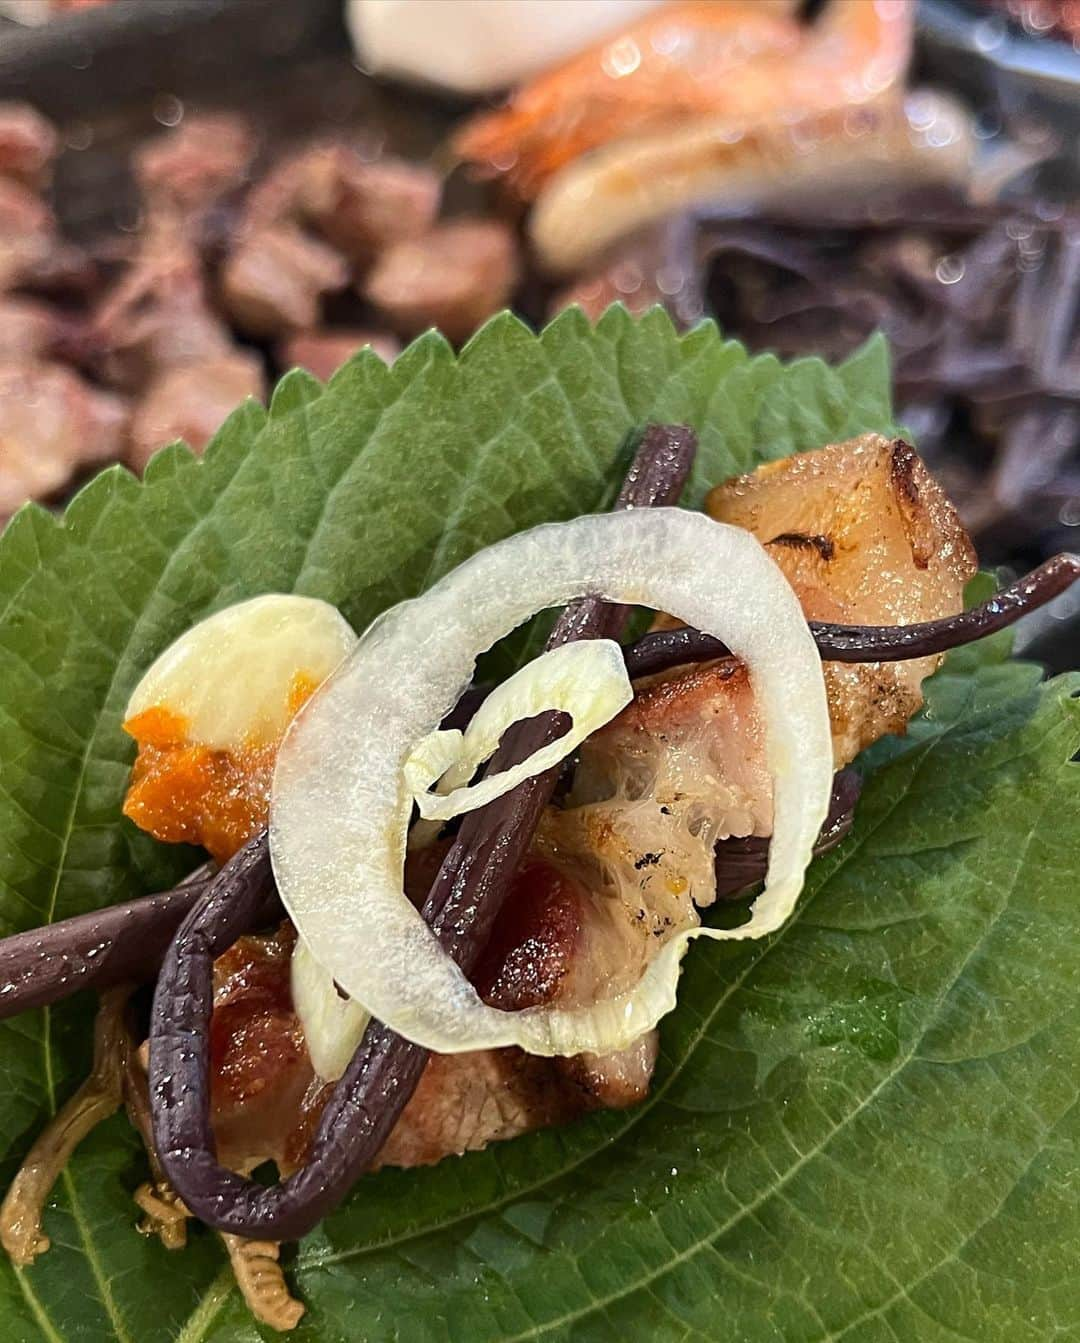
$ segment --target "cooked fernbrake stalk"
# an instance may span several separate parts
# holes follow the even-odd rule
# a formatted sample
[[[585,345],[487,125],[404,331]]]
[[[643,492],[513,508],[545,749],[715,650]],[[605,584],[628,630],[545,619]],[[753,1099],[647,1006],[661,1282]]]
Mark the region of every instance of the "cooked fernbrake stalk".
[[[145,1215],[138,1228],[141,1234],[156,1237],[167,1251],[183,1249],[187,1242],[187,1224],[190,1212],[165,1178],[154,1147],[144,1049],[137,1049],[131,1033],[125,1032],[122,1065],[123,1098],[129,1118],[141,1137],[151,1169],[152,1179],[139,1186],[133,1196],[135,1203]],[[279,1246],[273,1242],[252,1242],[236,1236],[221,1235],[236,1282],[245,1302],[256,1318],[278,1331],[291,1331],[305,1312],[303,1305],[291,1296],[279,1260]]]
[[[983,603],[957,615],[938,620],[892,627],[830,625],[811,622],[811,627],[823,659],[848,662],[904,660],[939,654],[988,636],[1010,626],[1025,614],[1045,604],[1065,591],[1080,577],[1080,555],[1062,553],[1050,559],[1027,575],[1002,589]]]
[[[314,1227],[341,1199],[378,1152],[419,1081],[429,1054],[373,1020],[324,1112],[306,1165],[282,1183],[268,1189],[217,1164],[209,1116],[208,1024],[212,1006],[212,962],[247,926],[270,870],[265,834],[252,841],[223,868],[205,903],[191,914],[170,946],[157,987],[151,1026],[150,1089],[156,1148],[169,1181],[196,1215],[221,1231],[251,1238],[298,1239]],[[478,959],[541,813],[553,793],[559,772],[555,767],[466,816],[421,911],[445,950],[468,972]],[[697,436],[682,426],[651,426],[646,432],[615,507],[634,508],[677,502],[693,461]],[[548,648],[582,638],[613,637],[622,630],[626,613],[593,597],[571,603],[556,622]],[[487,768],[488,775],[509,768],[566,732],[565,716],[544,713],[509,730]]]
[[[207,888],[214,866],[207,862],[172,889],[0,939],[0,1020],[32,1008],[49,1005],[88,987],[103,990],[122,983],[139,983],[153,976],[176,929]]]
[[[122,1096],[122,1067],[125,1012],[131,989],[118,986],[104,995],[95,1022],[93,1065],[89,1077],[57,1113],[31,1147],[0,1206],[0,1243],[16,1265],[27,1266],[51,1245],[41,1226],[44,1206],[55,1183],[79,1143],[91,1130],[120,1107]]]
[[[996,633],[1062,594],[1080,577],[1080,556],[1063,552],[977,606],[954,616],[903,626],[844,625],[813,621],[808,622],[823,661],[854,663],[902,661],[937,655]],[[680,665],[730,656],[730,652],[722,642],[695,629],[685,627],[648,633],[625,650],[626,669],[632,679],[663,672]]]
[[[131,1031],[125,1030],[122,1047],[122,1087],[124,1103],[128,1118],[142,1140],[151,1171],[151,1179],[137,1187],[133,1195],[134,1202],[145,1215],[137,1228],[145,1236],[156,1236],[167,1251],[183,1249],[187,1243],[187,1223],[190,1213],[165,1179],[154,1149],[148,1087],[145,1064],[145,1049],[140,1050]]]

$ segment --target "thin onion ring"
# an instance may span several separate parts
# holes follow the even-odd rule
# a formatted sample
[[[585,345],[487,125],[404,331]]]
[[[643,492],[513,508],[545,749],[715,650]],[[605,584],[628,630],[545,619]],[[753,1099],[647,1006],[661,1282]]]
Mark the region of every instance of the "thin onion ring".
[[[633,693],[619,643],[608,638],[574,642],[544,652],[491,692],[464,731],[439,729],[424,740],[406,763],[406,777],[421,816],[426,820],[447,820],[501,797],[523,780],[551,768],[572,753],[593,732],[606,724],[632,700]],[[564,736],[510,770],[487,775],[478,784],[468,785],[477,768],[492,756],[504,732],[516,721],[550,710],[569,713],[573,726]],[[434,794],[428,790],[437,779],[440,785]]]
[[[821,663],[799,602],[781,571],[752,534],[687,511],[665,508],[584,517],[517,535],[478,553],[422,596],[384,613],[293,722],[278,754],[271,804],[271,856],[282,901],[317,959],[348,995],[405,1038],[442,1053],[515,1045],[537,1055],[621,1049],[674,1007],[680,959],[693,935],[735,940],[762,936],[780,927],[794,907],[829,801],[832,778],[830,727]],[[764,720],[766,760],[774,785],[774,833],[764,889],[755,901],[748,922],[734,929],[690,928],[668,940],[633,989],[587,1008],[501,1011],[484,1004],[459,968],[446,956],[401,888],[410,800],[403,769],[416,743],[433,731],[472,676],[476,657],[540,608],[564,604],[584,592],[612,601],[658,608],[722,640],[748,667]]]

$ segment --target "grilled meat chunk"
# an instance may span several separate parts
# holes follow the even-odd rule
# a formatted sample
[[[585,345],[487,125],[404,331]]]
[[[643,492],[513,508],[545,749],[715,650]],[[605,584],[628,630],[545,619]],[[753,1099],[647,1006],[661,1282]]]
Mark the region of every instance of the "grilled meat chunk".
[[[222,269],[221,288],[224,305],[237,326],[253,337],[275,337],[292,331],[308,329],[319,325],[322,295],[344,288],[349,280],[349,268],[336,251],[290,223],[248,231],[241,237]]]
[[[259,360],[250,353],[237,350],[206,359],[168,366],[151,381],[133,415],[127,460],[134,469],[142,470],[151,456],[158,448],[180,439],[200,453],[230,413],[247,397],[261,398],[264,394],[264,376]]]
[[[192,247],[177,231],[162,228],[148,236],[133,266],[99,305],[91,323],[89,341],[104,377],[118,386],[131,389],[144,387],[153,377],[174,366],[228,355],[235,348],[228,329],[211,307],[200,260]]]
[[[277,349],[277,361],[282,371],[296,366],[304,368],[323,381],[328,380],[344,362],[363,347],[369,346],[386,362],[392,362],[400,351],[400,343],[392,336],[382,332],[348,328],[299,332],[281,342]]]
[[[0,176],[0,290],[13,288],[45,266],[52,251],[60,246],[55,217],[49,207],[28,188],[15,180]]]
[[[80,468],[119,457],[127,422],[127,408],[119,398],[91,387],[70,369],[55,363],[27,360],[0,364],[0,521],[29,499],[45,499],[64,485]]]
[[[315,145],[280,163],[250,194],[245,215],[252,226],[270,226],[292,221],[311,227],[357,265],[366,265],[379,250],[394,242],[423,235],[432,226],[438,213],[441,191],[439,175],[430,167],[390,157],[368,162],[351,145],[334,142]]]
[[[466,339],[480,323],[506,304],[518,279],[518,264],[513,236],[508,227],[493,220],[459,219],[438,226],[422,238],[398,242],[384,250],[371,270],[364,285],[364,294],[402,334],[413,335],[433,325],[454,342]]]
[[[0,175],[15,180],[32,189],[40,189],[46,185],[57,146],[57,134],[53,125],[29,104],[16,102],[0,102]]]
[[[707,511],[716,519],[751,530],[764,544],[792,584],[809,619],[868,624],[905,624],[947,616],[962,610],[964,586],[977,570],[972,545],[949,500],[908,443],[869,433],[851,441],[785,459],[716,487],[707,498]],[[825,673],[833,730],[835,764],[839,768],[882,734],[901,731],[922,703],[921,684],[941,660],[932,658],[904,662],[852,665],[825,663]]]
[[[46,357],[58,341],[62,340],[67,326],[57,313],[39,301],[13,296],[1,296],[0,301],[0,362],[19,361]]]
[[[255,149],[255,138],[249,125],[243,118],[225,114],[186,117],[176,128],[139,146],[133,157],[134,175],[150,211],[192,217],[200,214],[226,193],[244,183]]]

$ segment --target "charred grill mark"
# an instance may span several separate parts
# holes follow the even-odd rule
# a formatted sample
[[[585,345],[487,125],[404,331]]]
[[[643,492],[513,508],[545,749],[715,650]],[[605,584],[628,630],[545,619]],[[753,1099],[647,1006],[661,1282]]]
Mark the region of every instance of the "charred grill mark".
[[[927,569],[933,556],[936,536],[929,522],[917,479],[917,472],[921,464],[914,447],[901,438],[892,444],[889,469],[889,480],[909,541],[913,563],[920,570]]]
[[[634,863],[634,869],[640,871],[648,867],[655,866],[661,861],[662,854],[654,852],[646,852],[639,857]]]
[[[766,545],[782,545],[786,547],[816,550],[822,560],[827,563],[833,559],[835,552],[834,544],[828,536],[821,534],[811,534],[796,532],[785,532],[771,539]]]

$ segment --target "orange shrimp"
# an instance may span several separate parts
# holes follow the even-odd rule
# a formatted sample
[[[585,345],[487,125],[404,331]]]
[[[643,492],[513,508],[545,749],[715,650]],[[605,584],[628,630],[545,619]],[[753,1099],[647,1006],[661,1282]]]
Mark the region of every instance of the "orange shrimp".
[[[805,26],[792,17],[791,5],[760,0],[686,0],[654,10],[616,37],[603,41],[519,89],[505,109],[476,116],[459,131],[453,144],[458,155],[491,175],[502,175],[521,198],[530,199],[559,168],[597,145],[705,117],[730,119],[735,127],[752,126],[761,119],[803,115],[874,98],[901,80],[909,60],[914,5],[911,0],[833,0],[815,23]]]

